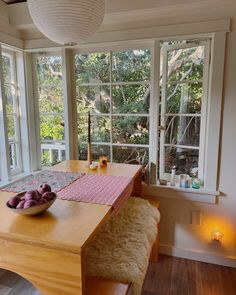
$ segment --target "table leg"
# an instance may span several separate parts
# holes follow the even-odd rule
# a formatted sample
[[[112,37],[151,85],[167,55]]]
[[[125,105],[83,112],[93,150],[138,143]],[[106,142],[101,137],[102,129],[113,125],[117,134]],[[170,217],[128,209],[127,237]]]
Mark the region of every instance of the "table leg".
[[[46,248],[42,246],[37,246],[26,244],[13,242],[6,240],[0,239],[0,268],[12,271],[18,274],[33,284],[39,291],[43,295],[82,295],[81,257],[80,254],[70,253],[64,251]]]

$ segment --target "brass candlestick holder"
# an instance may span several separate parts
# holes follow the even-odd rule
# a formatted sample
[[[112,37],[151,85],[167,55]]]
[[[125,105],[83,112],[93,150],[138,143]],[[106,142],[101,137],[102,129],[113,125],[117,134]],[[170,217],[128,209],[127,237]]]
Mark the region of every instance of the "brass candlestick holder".
[[[87,158],[89,167],[92,163],[92,147],[91,142],[88,142],[88,151]]]
[[[90,110],[88,113],[88,156],[87,154],[88,165],[89,167],[92,163],[92,152],[91,137],[91,119]]]

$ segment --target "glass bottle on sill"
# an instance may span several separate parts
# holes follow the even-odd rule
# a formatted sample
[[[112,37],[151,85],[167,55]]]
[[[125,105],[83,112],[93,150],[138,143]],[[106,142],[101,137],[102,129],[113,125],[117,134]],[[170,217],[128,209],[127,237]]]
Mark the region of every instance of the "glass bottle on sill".
[[[171,177],[170,184],[171,186],[175,186],[175,180],[176,170],[176,166],[173,166],[171,170]]]

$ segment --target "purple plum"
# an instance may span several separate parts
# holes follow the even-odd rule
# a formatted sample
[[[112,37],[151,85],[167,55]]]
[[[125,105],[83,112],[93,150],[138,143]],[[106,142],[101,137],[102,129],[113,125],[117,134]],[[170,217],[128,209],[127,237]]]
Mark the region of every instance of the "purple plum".
[[[48,184],[44,183],[45,184],[41,184],[38,188],[38,191],[40,195],[42,195],[47,192],[51,192],[51,188]]]
[[[25,194],[24,198],[26,201],[31,200],[33,200],[38,201],[40,198],[40,196],[37,190],[33,190],[35,191],[27,191]]]
[[[24,207],[25,201],[23,200],[19,202],[16,208],[17,209],[23,209]]]
[[[38,202],[34,200],[30,199],[32,200],[27,200],[24,204],[24,209],[29,208],[35,206],[39,205],[38,204]]]
[[[44,204],[48,202],[48,200],[46,200],[46,199],[42,197],[38,202],[39,206],[40,205]]]
[[[11,198],[10,198],[8,202],[8,205],[12,208],[16,208],[17,206],[21,201],[20,197],[16,196],[15,196]]]
[[[47,199],[45,200],[49,201],[53,200],[56,196],[57,195],[53,192],[45,192],[42,196],[42,198]]]

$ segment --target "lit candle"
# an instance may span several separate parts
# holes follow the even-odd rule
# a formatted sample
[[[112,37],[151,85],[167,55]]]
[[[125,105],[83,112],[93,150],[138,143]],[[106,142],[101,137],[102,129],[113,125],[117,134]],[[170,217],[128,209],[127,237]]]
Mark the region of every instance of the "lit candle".
[[[88,143],[92,142],[91,141],[91,121],[90,110],[88,113]]]

